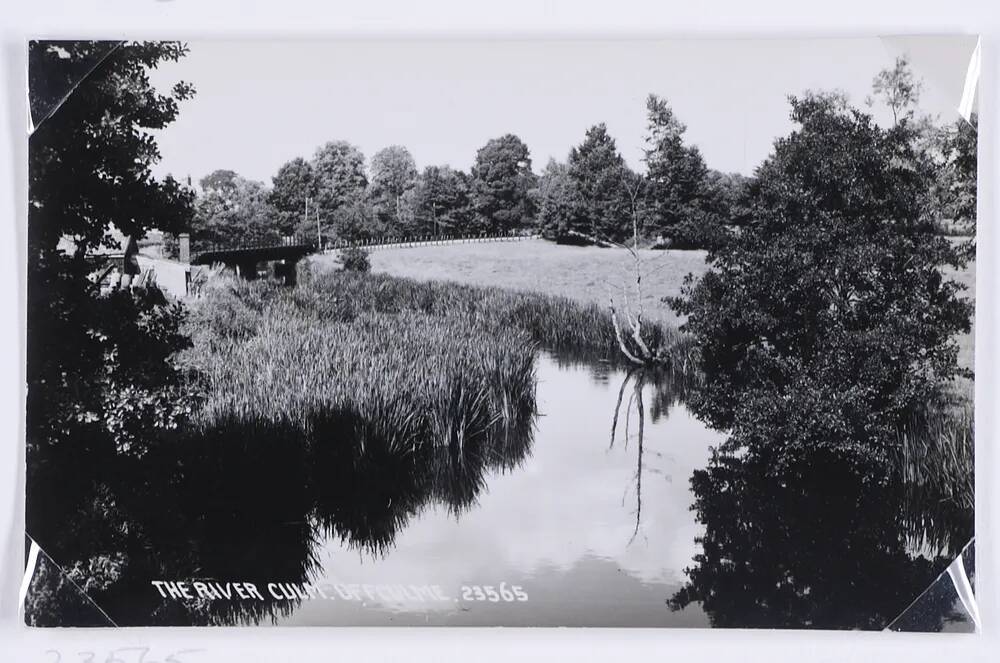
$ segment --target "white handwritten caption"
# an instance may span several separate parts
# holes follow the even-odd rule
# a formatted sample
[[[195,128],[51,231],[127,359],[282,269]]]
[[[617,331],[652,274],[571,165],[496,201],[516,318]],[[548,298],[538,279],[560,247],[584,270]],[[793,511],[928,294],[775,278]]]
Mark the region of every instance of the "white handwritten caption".
[[[155,580],[150,583],[159,593],[161,597],[182,601],[189,600],[252,600],[257,601],[274,600],[278,601],[321,600],[411,602],[459,602],[458,598],[451,597],[438,585],[310,583],[268,583],[262,587],[249,582],[175,581]],[[460,587],[461,601],[510,602],[528,602],[528,595],[521,586],[500,581],[499,585],[464,585]]]

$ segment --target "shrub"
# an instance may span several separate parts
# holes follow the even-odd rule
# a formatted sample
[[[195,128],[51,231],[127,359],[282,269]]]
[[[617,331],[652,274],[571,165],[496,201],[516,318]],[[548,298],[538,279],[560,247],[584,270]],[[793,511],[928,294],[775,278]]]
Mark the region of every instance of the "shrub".
[[[940,238],[925,215],[930,169],[914,145],[914,132],[907,122],[886,130],[860,111],[841,108],[821,95],[792,100],[792,116],[800,128],[776,142],[774,154],[759,168],[751,192],[751,223],[708,253],[711,268],[697,285],[689,282],[683,298],[673,301],[697,342],[706,385],[691,403],[697,413],[715,427],[731,431],[730,446],[747,449],[776,471],[796,461],[817,462],[820,456],[846,462],[875,481],[883,481],[894,471],[891,460],[899,425],[954,378],[968,373],[958,367],[956,335],[970,329],[971,305],[957,296],[962,287],[942,276],[942,266],[960,267],[967,261],[970,247]]]
[[[346,271],[363,272],[368,272],[370,268],[369,252],[359,247],[348,247],[340,252],[339,260],[342,269]]]

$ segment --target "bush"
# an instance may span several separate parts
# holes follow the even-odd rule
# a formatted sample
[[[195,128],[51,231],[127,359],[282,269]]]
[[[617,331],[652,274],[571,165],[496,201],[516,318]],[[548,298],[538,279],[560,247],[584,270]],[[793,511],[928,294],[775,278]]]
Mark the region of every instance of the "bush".
[[[970,329],[971,305],[958,297],[962,286],[941,276],[942,266],[962,267],[969,257],[969,245],[952,243],[938,236],[925,214],[930,168],[914,148],[914,132],[905,121],[887,131],[858,110],[842,109],[820,96],[792,100],[793,118],[800,126],[790,136],[777,140],[773,155],[760,167],[752,189],[752,223],[709,252],[710,271],[675,304],[697,342],[706,384],[691,404],[696,413],[718,429],[731,431],[729,447],[745,449],[776,471],[800,461],[815,463],[819,457],[837,458],[877,481],[888,478],[899,426],[954,378],[968,374],[958,367],[955,336]]]
[[[370,265],[369,252],[359,247],[350,247],[342,250],[339,257],[340,263],[342,269],[348,271],[362,272],[367,273],[370,269]]]

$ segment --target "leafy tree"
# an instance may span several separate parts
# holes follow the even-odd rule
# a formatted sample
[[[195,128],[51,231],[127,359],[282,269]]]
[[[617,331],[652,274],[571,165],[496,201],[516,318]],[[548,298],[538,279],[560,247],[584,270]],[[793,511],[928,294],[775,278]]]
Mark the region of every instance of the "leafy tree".
[[[415,186],[408,195],[408,204],[412,217],[412,229],[419,234],[463,234],[469,230],[472,217],[469,178],[464,172],[445,166],[428,166],[422,172]]]
[[[492,232],[506,232],[532,225],[534,217],[534,207],[531,192],[536,183],[536,178],[531,169],[531,161],[528,148],[521,139],[511,133],[498,138],[492,139],[477,152],[475,163],[471,170],[471,198],[476,217],[475,222],[478,230]]]
[[[721,221],[708,214],[706,199],[706,184],[707,168],[698,147],[685,145],[683,138],[686,127],[676,117],[666,101],[653,94],[647,98],[648,121],[645,154],[647,169],[647,202],[649,209],[647,232],[664,237],[677,247],[702,245],[707,225]]]
[[[873,95],[881,99],[892,112],[894,125],[903,119],[913,119],[922,89],[922,83],[915,79],[907,57],[903,55],[896,58],[893,68],[880,71],[873,80],[872,87]],[[870,96],[867,100],[868,105],[873,105],[874,101]]]
[[[739,226],[746,222],[749,213],[748,202],[748,195],[751,179],[739,173],[724,173],[710,168],[705,175],[705,210],[710,214],[728,224]]]
[[[345,141],[330,141],[318,149],[311,163],[316,180],[316,194],[317,212],[320,216],[325,236],[328,226],[334,223],[334,215],[339,208],[356,204],[363,196],[368,183],[365,173],[365,157],[358,148]],[[315,221],[309,220],[302,230],[308,233],[310,225],[315,231]]]
[[[585,219],[584,204],[575,182],[571,176],[569,166],[551,158],[540,177],[536,195],[536,203],[538,210],[538,227],[544,237],[560,241],[577,242],[581,239],[573,235],[570,231],[586,232],[587,226]]]
[[[277,238],[282,232],[275,220],[275,213],[269,202],[269,193],[262,183],[246,179],[229,170],[217,170],[200,180],[201,193],[196,200],[192,228],[193,240],[200,242],[235,243],[251,239]]]
[[[691,402],[696,413],[714,426],[731,432],[729,447],[746,449],[776,471],[804,458],[828,457],[890,472],[895,433],[902,421],[935,397],[950,378],[966,373],[958,367],[955,334],[969,330],[971,305],[957,296],[962,287],[942,276],[941,266],[962,267],[970,256],[970,245],[954,245],[934,234],[934,224],[925,216],[926,193],[933,171],[924,156],[914,149],[913,132],[907,121],[885,130],[859,110],[838,108],[827,96],[791,98],[792,118],[799,128],[776,142],[773,155],[759,167],[751,191],[751,223],[707,255],[711,269],[696,285],[690,282],[674,306],[689,318],[683,327],[696,339],[706,383]]]
[[[90,509],[109,515],[117,507],[114,486],[124,458],[141,455],[183,420],[193,401],[171,357],[188,342],[181,332],[182,308],[167,303],[158,289],[102,295],[89,278],[97,266],[90,257],[100,246],[113,246],[112,224],[128,237],[142,237],[151,227],[178,233],[190,220],[192,193],[170,178],[155,180],[150,170],[160,157],[153,133],[175,121],[180,103],[194,94],[193,87],[181,82],[162,95],[149,83],[149,70],[184,57],[187,47],[175,42],[119,43],[34,41],[29,45],[29,83],[33,117],[41,118],[29,140],[28,280],[27,285],[27,404],[26,427],[28,465],[27,528],[48,552],[58,557],[68,548],[86,550],[87,533],[75,527],[76,515]],[[33,112],[53,99],[64,99],[52,112]],[[72,237],[74,248],[66,249],[63,239]]]
[[[905,56],[900,56],[895,61],[893,68],[880,71],[873,81],[872,90],[874,97],[880,99],[892,112],[894,125],[906,121],[910,126],[916,149],[922,152],[935,163],[936,177],[928,194],[932,202],[926,214],[940,224],[946,221],[974,227],[976,212],[976,158],[978,122],[974,115],[967,121],[960,119],[950,126],[940,127],[933,117],[917,114],[923,83],[915,77]],[[876,100],[870,95],[865,101],[872,107]]]
[[[268,197],[268,202],[273,211],[276,229],[284,236],[294,234],[299,225],[305,220],[307,198],[316,198],[316,178],[311,164],[300,156],[282,165],[272,180],[272,187]]]
[[[382,222],[390,227],[398,227],[404,224],[404,197],[416,184],[418,174],[414,159],[406,148],[398,145],[394,145],[378,151],[371,159],[368,192],[376,213]]]
[[[324,228],[324,237],[329,230],[339,239],[353,241],[372,239],[386,236],[389,232],[389,227],[382,222],[370,202],[364,199],[359,199],[338,207],[331,216],[328,228]]]
[[[942,131],[940,137],[940,159],[941,183],[944,215],[951,219],[965,222],[975,228],[977,200],[977,176],[978,118],[976,114],[972,114],[969,121],[960,119]]]
[[[578,193],[581,204],[580,226],[572,229],[597,239],[619,242],[632,235],[631,199],[628,185],[635,179],[617,149],[614,139],[609,136],[605,124],[601,123],[589,129],[582,144],[571,149],[568,160],[568,173]]]

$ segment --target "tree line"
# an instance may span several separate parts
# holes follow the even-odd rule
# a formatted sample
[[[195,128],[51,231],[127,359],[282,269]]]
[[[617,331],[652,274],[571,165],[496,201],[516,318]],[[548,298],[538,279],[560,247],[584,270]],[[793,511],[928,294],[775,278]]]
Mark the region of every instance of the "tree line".
[[[368,161],[359,148],[344,140],[331,141],[319,147],[310,160],[299,156],[282,165],[268,184],[243,177],[233,170],[216,170],[201,179],[189,228],[195,240],[224,243],[238,238],[301,235],[343,239],[361,239],[386,236],[464,235],[485,233],[538,232],[557,241],[584,243],[617,242],[632,234],[632,213],[640,206],[643,237],[677,246],[701,246],[706,225],[726,223],[739,216],[740,198],[749,178],[708,169],[697,147],[684,143],[684,129],[664,99],[651,94],[648,100],[649,128],[645,158],[648,172],[642,175],[629,168],[603,123],[590,127],[581,144],[572,148],[565,162],[551,160],[539,175],[533,171],[529,147],[513,133],[489,140],[478,152],[469,172],[443,165],[426,166],[421,172],[408,148],[395,144],[379,150]]]
[[[421,172],[407,147],[391,144],[367,160],[359,148],[341,139],[321,145],[310,159],[296,157],[281,166],[268,184],[243,177],[232,170],[217,170],[201,179],[189,228],[196,241],[223,243],[245,237],[264,238],[296,235],[353,240],[387,236],[398,237],[517,232],[536,232],[559,242],[613,245],[632,237],[635,219],[643,245],[676,248],[710,248],[723,233],[746,222],[755,178],[708,168],[699,148],[685,140],[686,129],[665,99],[651,93],[646,101],[647,121],[642,174],[629,167],[604,123],[593,125],[562,162],[551,158],[539,175],[533,172],[529,147],[514,133],[491,139],[478,152],[469,173],[446,165],[426,166]],[[903,57],[875,77],[867,104],[883,103],[891,110],[894,124],[905,121],[913,128],[916,144],[933,164],[936,173],[928,194],[935,200],[928,208],[940,230],[968,234],[975,224],[977,118],[940,126],[930,117],[916,114],[921,87]],[[834,94],[838,104],[849,105],[845,96]]]

